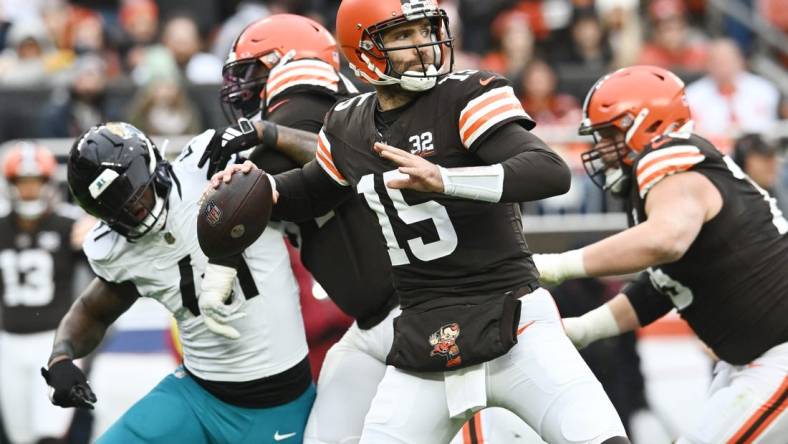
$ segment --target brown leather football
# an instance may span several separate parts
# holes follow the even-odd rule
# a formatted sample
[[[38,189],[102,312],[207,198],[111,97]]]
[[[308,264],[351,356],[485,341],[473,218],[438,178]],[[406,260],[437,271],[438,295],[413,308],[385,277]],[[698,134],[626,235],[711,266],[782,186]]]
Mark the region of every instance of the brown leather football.
[[[235,173],[229,183],[222,182],[218,188],[207,191],[202,200],[198,216],[197,229],[199,245],[209,259],[221,259],[240,254],[260,236],[269,222],[273,205],[272,186],[263,170],[255,169],[247,174]]]

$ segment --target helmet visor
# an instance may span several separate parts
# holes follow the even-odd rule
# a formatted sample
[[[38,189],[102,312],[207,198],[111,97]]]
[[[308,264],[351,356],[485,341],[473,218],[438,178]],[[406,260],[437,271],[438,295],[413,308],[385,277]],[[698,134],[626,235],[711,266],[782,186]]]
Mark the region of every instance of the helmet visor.
[[[269,75],[269,69],[255,57],[232,62],[225,65],[222,72],[223,78],[223,85],[220,92],[220,103],[226,119],[233,125],[241,117],[251,117],[259,111],[261,106],[261,96]]]

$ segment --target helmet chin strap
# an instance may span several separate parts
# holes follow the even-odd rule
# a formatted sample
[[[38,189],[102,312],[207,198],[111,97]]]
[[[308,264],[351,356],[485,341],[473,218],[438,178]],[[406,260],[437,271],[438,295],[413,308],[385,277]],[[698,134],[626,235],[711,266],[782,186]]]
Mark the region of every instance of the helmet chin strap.
[[[17,189],[13,186],[10,198],[13,211],[19,218],[31,220],[39,218],[48,210],[54,196],[54,190],[49,187],[49,185],[44,185],[41,190],[38,198],[26,200],[21,198]]]
[[[27,219],[29,220],[36,219],[43,215],[49,207],[46,201],[42,199],[36,199],[34,200],[18,200],[13,203],[12,207],[15,214],[23,219]]]
[[[366,54],[361,54],[361,59],[367,63],[367,68],[374,72],[378,76],[380,80],[373,79],[351,63],[350,66],[356,75],[364,78],[370,83],[374,85],[386,85],[399,84],[404,90],[418,92],[426,91],[434,87],[437,83],[437,79],[438,71],[434,64],[429,65],[426,72],[414,71],[406,71],[399,79],[388,75],[379,70],[375,64],[368,58]]]
[[[622,196],[628,191],[629,185],[629,179],[622,168],[609,169],[605,173],[605,189],[609,190],[614,196]]]
[[[163,229],[166,223],[167,217],[167,209],[165,203],[165,199],[155,196],[156,201],[153,208],[145,218],[134,230],[142,232],[147,230],[147,234],[159,231]],[[152,227],[149,230],[148,227]]]
[[[437,82],[437,77],[438,72],[434,65],[430,64],[426,72],[423,73],[418,71],[405,71],[399,81],[400,85],[404,90],[418,92],[426,91],[433,88]]]

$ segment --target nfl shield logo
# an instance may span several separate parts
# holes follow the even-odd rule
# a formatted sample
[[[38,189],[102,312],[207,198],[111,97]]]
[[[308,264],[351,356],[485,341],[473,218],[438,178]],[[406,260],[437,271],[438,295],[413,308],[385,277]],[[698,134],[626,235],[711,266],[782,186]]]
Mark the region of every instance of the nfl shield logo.
[[[205,214],[206,220],[210,226],[215,226],[221,221],[222,213],[221,209],[213,202],[209,202],[206,206]]]

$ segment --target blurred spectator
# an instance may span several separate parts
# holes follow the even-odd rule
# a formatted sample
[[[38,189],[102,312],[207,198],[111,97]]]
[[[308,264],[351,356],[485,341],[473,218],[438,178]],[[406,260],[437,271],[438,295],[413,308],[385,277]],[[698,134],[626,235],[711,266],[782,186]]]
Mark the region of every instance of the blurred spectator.
[[[269,15],[269,12],[262,0],[243,0],[238,5],[236,12],[222,24],[211,50],[212,54],[220,60],[226,59],[236,39],[241,33],[246,26],[257,20],[261,19]]]
[[[41,17],[46,28],[49,36],[54,45],[55,53],[48,59],[47,64],[50,70],[54,72],[61,73],[67,71],[72,65],[76,57],[73,48],[73,35],[75,24],[73,17],[76,8],[70,5],[64,0],[45,0],[41,13]],[[59,78],[52,81],[56,82],[60,80]]]
[[[40,11],[42,10],[42,6],[46,4],[46,0],[3,0],[0,4],[0,17],[4,17],[4,20],[10,23],[15,23],[19,21],[23,21],[40,18]]]
[[[190,83],[220,83],[222,79],[221,74],[223,65],[221,60],[213,55],[202,51],[203,43],[196,22],[190,17],[186,15],[176,15],[169,19],[163,27],[161,42],[172,54],[179,69]]]
[[[706,52],[704,43],[692,36],[687,22],[685,6],[680,0],[654,0],[649,5],[649,12],[652,22],[651,36],[645,45],[638,61],[639,64],[655,65],[673,70],[695,72],[702,70],[705,64]]]
[[[109,78],[113,78],[120,74],[121,70],[120,63],[117,52],[107,44],[107,40],[104,29],[104,23],[101,17],[96,13],[89,10],[83,9],[75,11],[74,18],[74,26],[71,47],[77,57],[87,54],[94,54],[102,58],[106,65],[105,73]]]
[[[44,108],[44,112],[39,124],[39,132],[42,137],[76,137],[91,127],[101,122],[111,120],[119,120],[114,108],[107,103],[106,96],[106,63],[96,55],[86,55],[79,58],[75,64],[72,79],[66,91],[56,91],[52,100]]]
[[[777,154],[777,147],[773,144],[768,142],[759,134],[751,133],[742,136],[735,141],[733,153],[733,160],[754,182],[767,191],[777,200],[778,206],[783,212],[788,212],[788,190],[783,188],[784,184],[779,180],[780,170],[780,160]]]
[[[464,50],[462,36],[463,36],[462,27],[463,25],[459,17],[458,4],[458,0],[445,0],[440,2],[440,7],[445,10],[449,18],[449,22],[450,32],[453,39],[454,57],[454,70],[457,71],[471,69],[480,69],[481,58],[476,54]]]
[[[52,44],[47,34],[46,27],[39,19],[25,19],[13,23],[9,31],[7,42],[9,46],[0,55],[0,85],[9,86],[28,86],[45,84],[48,80],[47,59],[53,52]]]
[[[581,121],[582,113],[579,103],[572,95],[557,93],[557,77],[551,66],[541,59],[534,59],[526,67],[522,74],[520,82],[520,98],[525,111],[540,125],[570,125],[575,126]]]
[[[534,36],[532,32],[528,16],[520,11],[511,11],[500,15],[493,24],[491,32],[495,45],[495,50],[487,54],[480,62],[480,68],[502,74],[510,78],[514,77],[521,72],[534,55]],[[463,22],[464,27],[468,24]]]
[[[696,131],[703,136],[715,139],[730,138],[741,132],[766,132],[774,125],[778,118],[778,111],[780,96],[776,87],[769,81],[745,70],[745,62],[737,45],[730,39],[717,39],[710,44],[706,76],[689,85],[686,90],[689,103],[696,126]]]
[[[516,3],[516,0],[487,0],[483,1],[475,0],[459,0],[459,7],[460,17],[463,24],[463,37],[462,39],[465,43],[465,48],[469,51],[481,54],[488,52],[492,45],[490,29],[493,21],[500,12]]]
[[[148,134],[173,136],[178,135],[196,134],[204,129],[200,118],[199,111],[189,98],[187,92],[174,76],[160,76],[153,79],[142,89],[138,91],[133,100],[128,117],[129,122]]]
[[[159,10],[154,0],[125,0],[120,9],[118,19],[123,33],[120,43],[124,69],[128,72],[132,72],[142,61],[147,47],[154,44],[158,31]]]
[[[643,31],[638,10],[638,0],[596,0],[595,6],[611,49],[613,67],[619,68],[635,64],[639,56],[643,43]]]
[[[600,21],[593,8],[580,8],[575,10],[569,30],[569,36],[560,36],[554,41],[551,53],[553,62],[560,65],[559,70],[566,68],[599,71],[607,71],[612,61],[612,53]]]

